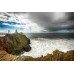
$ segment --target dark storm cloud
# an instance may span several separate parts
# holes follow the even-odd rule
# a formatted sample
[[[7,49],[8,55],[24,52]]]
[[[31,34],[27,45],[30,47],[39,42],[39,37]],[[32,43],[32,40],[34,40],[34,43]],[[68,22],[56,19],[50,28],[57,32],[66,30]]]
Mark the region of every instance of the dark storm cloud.
[[[50,31],[54,30],[65,29],[72,29],[70,28],[74,29],[74,21],[71,20],[74,20],[74,13],[72,12],[31,12],[30,14],[29,12],[30,20],[31,20],[39,24],[39,26],[43,27],[48,30],[52,30]]]

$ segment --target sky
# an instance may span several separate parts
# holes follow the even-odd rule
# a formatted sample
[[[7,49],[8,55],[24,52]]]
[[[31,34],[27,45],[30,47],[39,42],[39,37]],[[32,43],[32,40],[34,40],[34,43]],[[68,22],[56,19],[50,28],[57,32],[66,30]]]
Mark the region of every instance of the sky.
[[[6,31],[10,30],[10,32],[15,32],[16,29],[18,32],[29,33],[74,33],[74,20],[73,22],[74,18],[74,13],[69,12],[71,13],[65,12],[1,12],[0,15],[0,32],[8,32]]]

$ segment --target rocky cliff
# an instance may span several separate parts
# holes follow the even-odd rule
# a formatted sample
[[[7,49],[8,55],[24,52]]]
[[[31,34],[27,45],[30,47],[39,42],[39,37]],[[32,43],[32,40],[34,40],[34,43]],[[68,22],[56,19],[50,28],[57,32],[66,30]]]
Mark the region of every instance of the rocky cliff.
[[[22,53],[20,52],[26,51],[27,52],[31,50],[31,48],[29,44],[30,44],[30,40],[22,33],[16,33],[12,34],[6,34],[6,36],[2,37],[0,37],[0,50],[3,50],[11,54],[17,54],[15,55]]]

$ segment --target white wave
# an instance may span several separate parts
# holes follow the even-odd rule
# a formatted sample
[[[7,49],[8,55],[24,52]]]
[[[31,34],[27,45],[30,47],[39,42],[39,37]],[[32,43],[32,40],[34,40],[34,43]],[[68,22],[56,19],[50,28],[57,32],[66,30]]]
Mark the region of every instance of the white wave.
[[[31,56],[35,58],[36,57],[40,57],[42,54],[44,56],[48,54],[48,53],[52,53],[53,51],[57,49],[64,52],[71,50],[73,50],[74,48],[74,39],[52,39],[38,38],[33,38],[35,39],[31,39],[31,44],[32,50],[30,52],[26,52],[22,55],[29,56]]]

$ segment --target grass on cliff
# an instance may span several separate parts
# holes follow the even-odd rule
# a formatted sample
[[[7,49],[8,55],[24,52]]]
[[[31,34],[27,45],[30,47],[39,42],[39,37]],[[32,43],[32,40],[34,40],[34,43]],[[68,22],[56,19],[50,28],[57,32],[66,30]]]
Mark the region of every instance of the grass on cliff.
[[[24,34],[20,33],[16,33],[12,34],[7,34],[6,36],[2,37],[0,37],[0,50],[4,50],[9,53],[16,54],[16,55],[21,53],[23,51],[28,50],[28,49],[30,42],[30,41]]]

